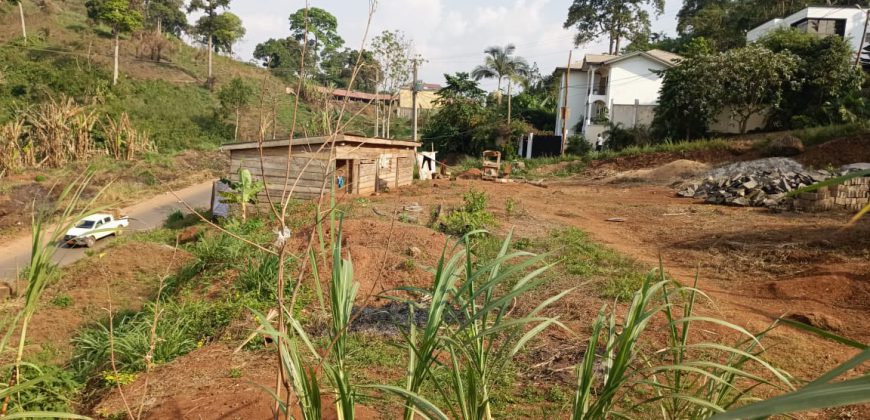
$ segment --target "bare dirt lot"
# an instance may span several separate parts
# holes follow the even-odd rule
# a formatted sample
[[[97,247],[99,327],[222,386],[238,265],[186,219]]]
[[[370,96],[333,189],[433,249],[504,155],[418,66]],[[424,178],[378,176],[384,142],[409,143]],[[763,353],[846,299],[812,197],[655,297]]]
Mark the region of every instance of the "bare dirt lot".
[[[546,188],[520,183],[505,184],[475,180],[441,180],[417,182],[414,186],[371,197],[346,199],[357,203],[344,227],[346,248],[354,261],[355,277],[361,283],[359,303],[380,292],[403,285],[426,286],[432,277],[424,268],[433,266],[450,238],[426,227],[433,209],[458,206],[467,190],[485,191],[489,199],[488,209],[499,221],[494,231],[503,236],[513,229],[515,241],[534,241],[549,237],[552,231],[572,226],[587,232],[592,238],[651,270],[661,262],[669,276],[689,285],[698,275],[700,288],[713,298],[702,310],[756,332],[767,328],[777,317],[786,316],[864,343],[870,341],[870,219],[866,218],[850,228],[844,228],[850,214],[839,212],[811,214],[709,205],[692,199],[676,198],[672,184],[730,157],[712,154],[698,163],[649,156],[596,163],[575,177],[548,181]],[[150,418],[268,418],[271,399],[260,389],[274,381],[274,354],[259,351],[232,353],[235,344],[221,341],[206,346],[140,377],[125,388],[138,404],[145,384],[150,383],[145,410]],[[855,354],[854,350],[782,325],[764,338],[767,359],[801,380],[812,379]],[[572,368],[582,354],[582,342],[552,330],[523,353],[525,384],[549,386],[554,382],[570,385],[574,378]],[[614,303],[586,286],[567,296],[550,310],[582,337],[601,305]],[[364,370],[365,377],[397,380],[401,375],[401,362],[392,366],[374,363]],[[832,409],[820,415],[826,418],[868,418],[870,409],[863,406]],[[117,392],[111,391],[96,408],[98,415],[124,411]],[[361,406],[360,418],[378,418],[377,414]],[[716,327],[697,333],[716,341]],[[553,278],[555,291],[566,286],[562,279]],[[415,203],[423,209],[410,213],[404,208]],[[552,295],[552,288],[534,298]],[[532,407],[524,413],[541,413]],[[519,302],[520,308],[535,302]]]

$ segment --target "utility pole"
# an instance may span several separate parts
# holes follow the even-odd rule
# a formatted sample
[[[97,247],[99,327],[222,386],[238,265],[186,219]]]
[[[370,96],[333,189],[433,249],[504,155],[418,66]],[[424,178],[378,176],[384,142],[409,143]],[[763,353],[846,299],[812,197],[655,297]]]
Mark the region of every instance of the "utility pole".
[[[380,95],[378,92],[378,85],[380,81],[379,78],[379,73],[376,77],[375,86],[376,86],[375,91],[375,107],[376,113],[374,127],[374,137],[378,138],[379,128],[380,106],[381,104],[379,99]]]
[[[508,78],[508,86],[507,93],[508,97],[507,110],[507,121],[508,129],[510,129],[511,119],[511,110],[512,112],[511,103],[512,96],[511,94],[511,90],[512,82],[510,78]]]
[[[414,58],[413,63],[412,88],[412,108],[413,130],[413,140],[417,142],[418,136],[418,112],[417,105],[418,83],[418,65],[419,61],[418,58]]]
[[[568,64],[565,72],[564,85],[564,89],[562,105],[560,112],[561,112],[562,125],[561,146],[561,155],[565,155],[567,144],[567,122],[569,114],[568,99],[568,93],[570,78],[569,79],[571,68],[572,56],[573,50],[570,50],[568,58]]]
[[[870,21],[870,9],[868,9],[865,14],[864,31],[863,29],[860,45],[859,43],[855,61],[855,66],[858,67],[860,63],[860,59],[864,48],[864,45],[868,28],[868,21]],[[856,5],[860,10],[864,11],[864,9],[857,5]]]

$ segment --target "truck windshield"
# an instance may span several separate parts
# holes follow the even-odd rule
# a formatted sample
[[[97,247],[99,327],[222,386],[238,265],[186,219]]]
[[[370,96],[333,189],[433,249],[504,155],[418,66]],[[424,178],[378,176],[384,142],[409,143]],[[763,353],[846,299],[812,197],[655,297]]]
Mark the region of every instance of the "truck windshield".
[[[89,229],[94,227],[95,222],[94,221],[86,220],[82,220],[77,226],[76,224],[76,228]]]

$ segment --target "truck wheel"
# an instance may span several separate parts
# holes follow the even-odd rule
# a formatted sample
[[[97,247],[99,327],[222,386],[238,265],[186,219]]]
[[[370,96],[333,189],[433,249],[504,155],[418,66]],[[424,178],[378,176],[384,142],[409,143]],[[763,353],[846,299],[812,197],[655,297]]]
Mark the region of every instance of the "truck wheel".
[[[90,236],[85,239],[85,243],[86,247],[91,248],[94,246],[95,246],[96,241],[95,237],[91,236]]]

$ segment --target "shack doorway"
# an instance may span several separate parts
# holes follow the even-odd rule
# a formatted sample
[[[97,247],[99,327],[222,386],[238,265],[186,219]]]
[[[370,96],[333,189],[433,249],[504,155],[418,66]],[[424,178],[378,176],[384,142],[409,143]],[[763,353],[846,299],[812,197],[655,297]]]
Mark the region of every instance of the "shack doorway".
[[[336,160],[335,165],[335,174],[334,178],[335,186],[335,192],[343,194],[353,194],[356,192],[354,183],[355,179],[354,168],[354,160]]]

